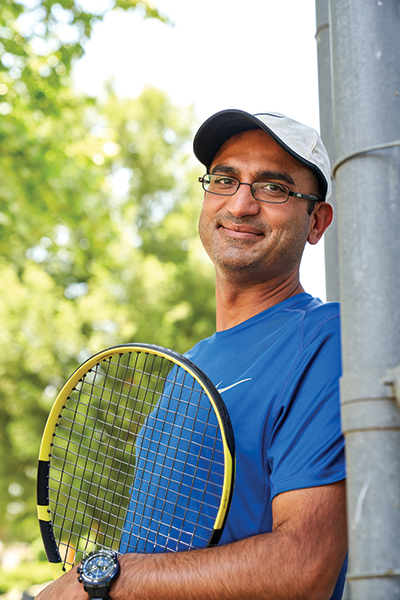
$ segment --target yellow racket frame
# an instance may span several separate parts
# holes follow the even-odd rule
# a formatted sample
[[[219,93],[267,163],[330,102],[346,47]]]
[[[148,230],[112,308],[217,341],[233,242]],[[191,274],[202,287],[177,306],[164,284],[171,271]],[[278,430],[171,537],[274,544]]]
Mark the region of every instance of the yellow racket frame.
[[[186,358],[173,351],[159,346],[134,343],[116,346],[106,349],[96,354],[81,364],[64,385],[57,397],[49,414],[43,434],[38,457],[39,463],[38,472],[44,465],[49,463],[53,434],[59,421],[64,403],[83,376],[100,363],[115,355],[133,352],[142,352],[166,358],[190,374],[199,384],[206,394],[213,408],[218,420],[223,445],[225,465],[223,485],[220,504],[214,525],[214,531],[218,532],[223,528],[227,515],[233,490],[235,469],[233,439],[228,441],[226,430],[229,419],[225,406],[218,391],[205,374]],[[44,544],[47,551],[45,538],[52,532],[50,506],[48,500],[45,504],[37,502],[37,512]],[[63,567],[63,561],[48,557],[49,563],[55,580],[71,567]],[[38,474],[38,496],[42,478]],[[208,387],[203,384],[204,380],[208,382]],[[213,395],[208,388],[215,391]],[[224,412],[224,417],[220,414]]]

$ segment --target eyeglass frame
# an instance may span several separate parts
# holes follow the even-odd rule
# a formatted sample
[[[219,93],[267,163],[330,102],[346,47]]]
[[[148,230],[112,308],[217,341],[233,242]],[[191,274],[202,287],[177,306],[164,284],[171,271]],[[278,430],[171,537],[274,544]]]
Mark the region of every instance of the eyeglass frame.
[[[225,175],[228,177],[238,182],[238,185],[236,189],[232,194],[230,193],[226,194],[212,191],[208,190],[204,187],[204,178],[207,176],[211,176],[218,175],[222,176],[225,174],[211,173],[207,173],[203,176],[198,178],[198,182],[200,182],[204,191],[215,195],[232,196],[237,193],[241,185],[248,185],[250,188],[252,196],[255,200],[266,203],[278,204],[282,204],[288,201],[290,196],[301,199],[309,200],[310,201],[322,202],[325,201],[317,196],[310,195],[292,191],[287,185],[279,183],[274,181],[266,180],[261,180],[260,183],[273,183],[282,187],[287,190],[287,195],[286,200],[278,202],[271,201],[258,198],[254,195],[253,186],[254,183],[258,183],[258,181],[250,183],[241,182],[237,177],[230,175]]]

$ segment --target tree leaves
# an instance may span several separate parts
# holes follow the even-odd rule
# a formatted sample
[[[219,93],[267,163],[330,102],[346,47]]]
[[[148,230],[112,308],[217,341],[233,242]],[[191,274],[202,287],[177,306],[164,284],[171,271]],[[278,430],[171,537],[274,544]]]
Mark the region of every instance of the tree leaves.
[[[135,341],[155,343],[183,352],[214,330],[214,277],[197,238],[197,222],[202,198],[197,182],[198,171],[191,159],[191,143],[195,118],[191,108],[174,107],[165,93],[148,87],[137,99],[120,99],[110,87],[99,100],[77,94],[72,85],[71,67],[80,54],[96,20],[103,18],[106,4],[88,1],[54,0],[19,3],[7,0],[0,5],[0,309],[0,343],[3,351],[0,366],[0,487],[0,541],[36,539],[35,481],[36,459],[47,414],[60,387],[80,362],[105,347]],[[112,5],[122,10],[140,9],[144,17],[163,18],[149,3],[125,0]]]

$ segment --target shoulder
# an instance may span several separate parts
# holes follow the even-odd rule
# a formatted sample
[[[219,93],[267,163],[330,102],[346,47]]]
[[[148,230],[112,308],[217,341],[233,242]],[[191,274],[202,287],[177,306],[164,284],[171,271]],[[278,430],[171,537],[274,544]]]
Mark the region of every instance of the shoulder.
[[[306,381],[311,385],[315,383],[316,388],[329,382],[336,386],[341,373],[340,305],[336,303],[324,303],[320,300],[307,294],[301,294],[284,308],[292,315],[294,324],[292,328],[290,338],[286,337],[285,359],[286,367],[286,385],[281,389],[288,390],[298,389],[299,381],[303,388]]]
[[[302,294],[303,297],[296,303],[289,307],[288,310],[297,312],[300,316],[301,332],[303,339],[303,346],[306,346],[317,339],[333,337],[340,341],[340,304],[336,302],[323,302],[317,298],[313,298],[307,294]]]
[[[319,299],[308,294],[304,293],[293,297],[288,305],[282,302],[282,308],[289,310],[298,311],[306,315],[310,321],[315,321],[319,322],[327,320],[336,319],[340,319],[340,304],[337,302],[324,302]]]

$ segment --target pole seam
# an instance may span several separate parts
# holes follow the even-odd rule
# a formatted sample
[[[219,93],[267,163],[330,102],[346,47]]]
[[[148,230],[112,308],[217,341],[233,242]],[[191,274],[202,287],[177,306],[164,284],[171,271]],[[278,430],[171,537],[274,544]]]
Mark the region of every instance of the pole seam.
[[[381,426],[383,427],[371,427],[359,428],[347,429],[343,429],[343,432],[345,435],[351,433],[370,431],[393,431],[398,432],[400,431],[400,427],[385,427]]]
[[[376,572],[370,571],[372,572],[354,573],[347,573],[347,579],[352,580],[363,579],[380,578],[387,577],[400,576],[400,569],[390,569],[383,572]]]
[[[338,161],[337,161],[332,170],[332,177],[335,177],[337,169],[340,167],[345,163],[357,157],[374,152],[380,150],[400,146],[400,140],[396,140],[396,141],[373,146],[351,153]]]

